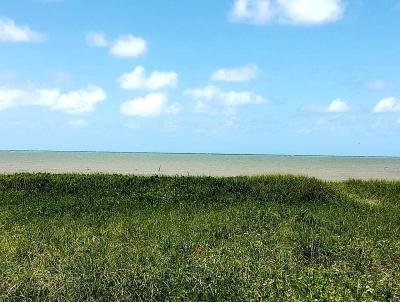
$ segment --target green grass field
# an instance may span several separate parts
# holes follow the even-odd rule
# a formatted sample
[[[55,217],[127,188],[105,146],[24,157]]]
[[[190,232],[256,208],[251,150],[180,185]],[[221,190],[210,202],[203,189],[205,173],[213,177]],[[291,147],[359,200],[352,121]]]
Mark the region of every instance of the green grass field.
[[[279,176],[224,178],[190,177],[137,177],[109,175],[18,175],[0,176],[0,301],[286,301],[400,301],[400,182],[388,182],[382,181],[331,183],[303,177]]]

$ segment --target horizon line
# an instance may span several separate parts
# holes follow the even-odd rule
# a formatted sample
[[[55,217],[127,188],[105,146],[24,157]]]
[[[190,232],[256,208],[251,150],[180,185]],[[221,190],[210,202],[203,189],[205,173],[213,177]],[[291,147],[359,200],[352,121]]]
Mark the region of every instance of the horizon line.
[[[75,150],[61,150],[39,149],[0,149],[0,152],[38,152],[61,153],[95,153],[118,154],[154,154],[177,155],[204,155],[227,156],[267,156],[290,157],[331,157],[354,158],[400,158],[400,156],[370,155],[341,155],[319,154],[295,154],[253,153],[235,153],[201,152],[172,152],[150,151],[111,151]]]

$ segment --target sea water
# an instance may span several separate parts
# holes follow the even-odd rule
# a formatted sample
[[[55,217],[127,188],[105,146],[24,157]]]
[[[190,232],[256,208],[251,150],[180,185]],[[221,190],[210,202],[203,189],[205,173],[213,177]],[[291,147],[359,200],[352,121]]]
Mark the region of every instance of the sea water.
[[[270,155],[230,155],[208,154],[174,154],[152,153],[117,153],[95,152],[58,152],[36,151],[0,151],[0,173],[4,174],[24,172],[75,173],[110,173],[144,175],[186,175],[209,176],[228,176],[278,174],[290,174],[311,176],[326,180],[343,180],[352,178],[361,179],[383,179],[400,180],[400,158],[392,157],[340,157],[318,156],[292,156]]]

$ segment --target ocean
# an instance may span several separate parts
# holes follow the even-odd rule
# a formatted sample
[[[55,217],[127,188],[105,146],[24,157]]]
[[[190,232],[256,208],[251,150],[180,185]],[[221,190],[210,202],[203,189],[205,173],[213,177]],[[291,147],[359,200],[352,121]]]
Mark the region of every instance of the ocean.
[[[108,173],[146,175],[174,175],[207,176],[229,176],[275,174],[288,174],[312,176],[325,180],[370,179],[400,180],[400,158],[394,157],[341,157],[319,156],[292,156],[270,155],[235,155],[201,154],[134,153],[81,152],[20,151],[0,151],[0,174],[6,174],[23,172],[72,173]]]

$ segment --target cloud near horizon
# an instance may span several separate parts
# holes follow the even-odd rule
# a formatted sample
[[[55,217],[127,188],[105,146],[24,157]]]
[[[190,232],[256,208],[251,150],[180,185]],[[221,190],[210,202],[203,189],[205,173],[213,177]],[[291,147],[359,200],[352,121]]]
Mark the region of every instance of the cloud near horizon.
[[[30,27],[25,25],[23,26],[17,25],[14,20],[7,18],[0,18],[0,42],[5,43],[18,43],[39,42],[45,40],[45,35],[41,33],[33,31]]]
[[[14,89],[0,88],[0,111],[15,107],[28,106],[36,106],[47,107],[51,109],[61,111],[70,114],[81,114],[94,111],[96,105],[106,99],[106,94],[102,88],[95,86],[89,86],[85,89],[78,90],[62,93],[59,88],[51,89]]]
[[[175,103],[170,104],[168,97],[162,93],[150,93],[144,97],[132,99],[121,104],[120,109],[120,113],[127,116],[134,116],[146,118],[155,117],[165,114],[175,114],[179,113],[180,109],[179,104]]]
[[[241,22],[259,25],[267,24],[273,22],[302,25],[316,25],[334,22],[340,19],[344,13],[344,5],[342,0],[235,0],[233,7],[230,13],[230,20],[233,22]]]
[[[237,107],[245,105],[254,104],[254,105],[267,103],[269,101],[267,99],[250,91],[230,91],[226,92],[215,86],[210,85],[203,88],[189,89],[184,92],[184,95],[189,96],[196,102],[195,107],[197,112],[204,113],[215,113],[218,107],[222,107],[222,112],[233,112],[234,107]]]

